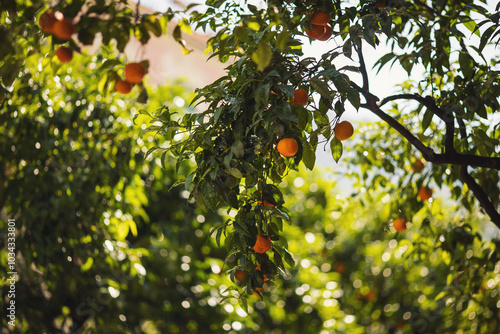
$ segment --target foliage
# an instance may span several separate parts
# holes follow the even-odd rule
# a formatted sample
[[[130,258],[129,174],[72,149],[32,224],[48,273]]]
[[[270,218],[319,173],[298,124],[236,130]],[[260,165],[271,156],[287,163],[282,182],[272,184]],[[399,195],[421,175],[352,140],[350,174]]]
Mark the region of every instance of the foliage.
[[[426,332],[492,331],[498,327],[498,241],[481,238],[476,200],[495,225],[500,226],[499,134],[498,115],[500,88],[498,59],[484,55],[500,39],[498,5],[492,14],[478,1],[388,1],[382,6],[374,1],[268,1],[260,6],[230,1],[208,1],[204,7],[144,15],[124,1],[66,1],[51,5],[76,23],[76,35],[68,43],[42,33],[36,19],[49,8],[42,0],[1,4],[0,105],[1,228],[11,216],[17,223],[17,294],[18,310],[18,332],[36,331],[86,332],[193,332],[227,330],[270,330],[312,332]],[[140,83],[135,96],[140,107],[114,94],[114,85],[123,75],[123,50],[133,35],[142,43],[166,33],[170,21],[176,21],[172,34],[187,55],[190,50],[181,35],[195,29],[213,32],[206,51],[228,65],[226,75],[190,96],[179,87],[153,90]],[[403,83],[399,94],[380,98],[372,93],[364,58],[366,47],[377,47],[385,40],[391,50],[377,61],[377,67],[400,64],[412,78],[419,71],[425,78]],[[334,186],[296,169],[314,169],[318,144],[328,142],[334,159],[354,171],[354,187],[359,193],[345,197],[326,191]],[[334,46],[318,58],[304,58],[302,47],[315,9],[331,12]],[[386,123],[371,125],[350,143],[342,144],[334,135],[334,128],[348,108],[368,109]],[[450,207],[439,199],[423,202],[415,198],[422,184],[446,189],[467,211]],[[282,137],[293,138],[300,144],[296,157],[283,158],[275,147]],[[180,110],[163,98],[165,94],[190,100],[203,111]],[[71,63],[62,65],[53,55],[62,43],[78,52]],[[391,236],[390,220],[402,216],[412,223],[407,232]],[[257,234],[268,234],[274,245],[263,255],[253,250]],[[296,88],[306,89],[310,98],[306,106],[290,103]],[[85,49],[102,36],[102,44],[94,56]],[[409,171],[419,157],[427,160],[423,171]],[[236,276],[236,269],[249,273],[241,282]],[[6,269],[7,257],[2,249],[1,266]],[[218,308],[220,292],[227,304]],[[352,65],[339,66],[346,58]]]

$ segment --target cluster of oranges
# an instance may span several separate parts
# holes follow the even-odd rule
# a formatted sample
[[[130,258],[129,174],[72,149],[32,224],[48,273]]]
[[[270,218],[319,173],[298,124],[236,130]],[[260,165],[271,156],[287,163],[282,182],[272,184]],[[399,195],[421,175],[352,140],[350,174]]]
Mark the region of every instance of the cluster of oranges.
[[[312,15],[309,22],[307,22],[307,26],[310,26],[310,28],[306,27],[305,31],[309,38],[313,40],[327,41],[332,35],[333,31],[332,27],[329,23],[331,19],[331,15],[328,13],[321,10],[316,10]]]
[[[62,41],[66,41],[70,40],[72,36],[75,32],[75,27],[71,20],[65,18],[63,13],[59,11],[54,12],[50,10],[45,12],[40,16],[39,20],[39,24],[41,29],[44,33],[51,34],[57,38]],[[57,57],[61,62],[66,63],[72,60],[73,56],[73,50],[65,46],[60,46],[55,53]]]
[[[69,41],[76,30],[74,24],[71,19],[65,18],[63,12],[48,10],[39,17],[39,24],[42,31],[47,34],[51,34],[58,39],[62,41]],[[125,80],[121,79],[116,80],[115,85],[115,90],[123,94],[128,94],[132,89],[135,84],[140,83],[146,74],[146,68],[141,63],[135,62],[126,64],[124,72]],[[73,50],[66,46],[61,45],[56,51],[56,56],[63,64],[71,61],[73,57]]]

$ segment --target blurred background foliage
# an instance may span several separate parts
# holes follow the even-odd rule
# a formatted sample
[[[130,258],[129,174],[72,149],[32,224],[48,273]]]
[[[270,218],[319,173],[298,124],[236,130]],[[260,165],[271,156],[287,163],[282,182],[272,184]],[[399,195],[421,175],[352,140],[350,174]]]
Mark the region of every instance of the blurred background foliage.
[[[12,76],[12,86],[1,91],[0,120],[0,284],[2,292],[2,333],[322,333],[494,333],[500,326],[500,246],[498,231],[471,201],[468,211],[451,200],[445,187],[429,202],[418,201],[414,196],[420,184],[431,182],[437,191],[442,183],[434,177],[436,171],[428,165],[417,173],[404,157],[417,155],[403,145],[397,135],[380,123],[364,124],[337,167],[313,171],[291,171],[280,185],[293,220],[283,230],[297,266],[263,285],[262,296],[248,295],[247,305],[230,296],[245,285],[245,275],[236,276],[231,262],[225,264],[226,250],[217,246],[210,228],[234,215],[232,211],[203,212],[187,200],[190,195],[174,182],[195,168],[189,160],[178,169],[170,158],[163,162],[153,156],[143,159],[149,147],[161,144],[155,136],[142,136],[143,124],[132,120],[141,107],[133,94],[128,98],[98,88],[103,79],[99,70],[115,52],[105,47],[97,54],[76,54],[73,62],[62,66],[53,61],[54,45],[35,43],[41,49],[33,53],[21,47],[17,59],[7,60],[14,64],[22,57],[24,71]],[[180,115],[195,112],[186,106],[193,97],[180,81],[157,87],[148,87],[150,113],[165,105]],[[16,219],[16,248],[16,327],[8,327],[4,311],[7,291],[7,219]],[[396,233],[391,221],[401,217],[408,219],[408,230]],[[4,70],[17,73],[19,68],[4,66]],[[382,153],[391,150],[391,157]]]

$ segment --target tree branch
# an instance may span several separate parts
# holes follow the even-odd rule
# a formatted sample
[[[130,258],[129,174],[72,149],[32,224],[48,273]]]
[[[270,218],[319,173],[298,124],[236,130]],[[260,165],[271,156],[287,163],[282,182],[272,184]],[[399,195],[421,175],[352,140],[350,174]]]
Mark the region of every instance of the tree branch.
[[[467,185],[474,195],[478,200],[481,206],[486,212],[489,216],[492,222],[500,229],[500,215],[496,208],[482,188],[468,172],[467,170],[467,166],[462,166],[460,170],[460,179]]]
[[[353,45],[358,55],[360,63],[360,74],[361,72],[363,82],[362,87],[364,90],[369,91],[369,81],[363,54],[361,48],[362,48],[362,44],[361,42],[358,50],[358,48],[353,42]]]

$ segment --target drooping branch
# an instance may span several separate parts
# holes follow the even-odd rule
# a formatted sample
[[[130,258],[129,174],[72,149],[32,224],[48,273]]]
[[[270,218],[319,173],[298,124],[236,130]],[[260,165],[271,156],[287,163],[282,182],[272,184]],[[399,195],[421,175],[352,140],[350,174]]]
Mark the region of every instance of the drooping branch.
[[[485,192],[472,176],[467,172],[467,166],[462,166],[460,170],[460,179],[467,185],[479,202],[481,206],[486,212],[489,216],[492,222],[500,229],[500,215],[499,213]]]
[[[437,106],[431,97],[425,97],[415,94],[400,94],[387,97],[377,104],[378,98],[351,81],[352,87],[359,91],[365,97],[367,104],[362,106],[374,113],[389,124],[408,140],[411,144],[419,150],[427,161],[438,164],[447,164],[476,167],[481,167],[500,170],[500,158],[496,157],[485,157],[472,154],[465,154],[456,152],[454,145],[454,134],[455,130],[454,117],[447,113]],[[445,140],[445,153],[439,154],[432,149],[426,146],[402,125],[390,116],[381,110],[380,107],[391,101],[394,101],[400,99],[414,100],[422,104],[438,117],[445,122],[446,127]],[[465,135],[465,127],[462,120],[457,118],[461,134]],[[376,103],[370,103],[372,101]]]

